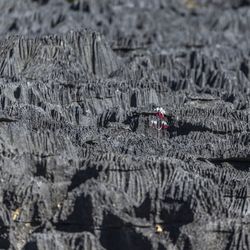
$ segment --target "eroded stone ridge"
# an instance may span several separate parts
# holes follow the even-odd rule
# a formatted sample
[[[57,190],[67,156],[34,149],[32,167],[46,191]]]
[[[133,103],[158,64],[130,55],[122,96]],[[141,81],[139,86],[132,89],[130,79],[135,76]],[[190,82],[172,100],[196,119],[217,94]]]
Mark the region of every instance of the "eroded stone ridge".
[[[103,1],[21,0],[1,0],[0,5],[0,234],[0,249],[61,249],[120,250],[175,249],[228,249],[249,249],[250,199],[249,186],[250,145],[249,104],[250,83],[249,78],[249,1],[123,1],[107,0]],[[150,125],[157,109],[164,109],[168,128],[159,130]]]

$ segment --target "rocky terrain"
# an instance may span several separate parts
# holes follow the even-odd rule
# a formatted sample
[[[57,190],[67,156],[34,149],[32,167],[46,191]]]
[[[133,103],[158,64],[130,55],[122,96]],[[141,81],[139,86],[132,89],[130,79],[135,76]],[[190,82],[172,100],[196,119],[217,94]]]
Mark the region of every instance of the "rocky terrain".
[[[250,249],[250,85],[250,1],[246,0],[85,0],[0,0],[0,228],[0,249],[54,250],[151,250],[218,250],[246,250]],[[158,106],[165,110],[169,128],[158,130],[149,125]]]

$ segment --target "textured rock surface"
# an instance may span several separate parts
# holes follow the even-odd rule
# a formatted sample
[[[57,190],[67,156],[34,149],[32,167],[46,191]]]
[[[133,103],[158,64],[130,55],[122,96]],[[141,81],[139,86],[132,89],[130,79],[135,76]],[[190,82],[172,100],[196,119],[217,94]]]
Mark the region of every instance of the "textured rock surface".
[[[249,80],[250,50],[249,40],[250,2],[246,0],[211,0],[183,1],[143,0],[66,1],[60,0],[1,0],[0,5],[0,168],[0,249],[59,249],[121,250],[208,249],[250,249],[250,182],[249,178],[250,154],[250,84]],[[156,106],[166,109],[171,128],[167,131],[156,131],[148,125]],[[162,228],[157,234],[156,225]]]

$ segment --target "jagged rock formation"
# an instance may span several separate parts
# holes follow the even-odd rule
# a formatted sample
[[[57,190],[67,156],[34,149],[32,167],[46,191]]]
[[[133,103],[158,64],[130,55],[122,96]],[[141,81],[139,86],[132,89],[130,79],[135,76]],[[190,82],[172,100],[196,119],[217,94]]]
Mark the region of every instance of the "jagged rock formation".
[[[0,153],[0,249],[88,249],[93,250],[202,249],[249,249],[250,208],[249,179],[250,152],[249,59],[249,1],[150,1],[105,0],[101,2],[88,0],[70,1],[50,0],[1,0],[0,5]],[[171,127],[167,130],[157,131],[149,125],[156,107],[164,107]]]

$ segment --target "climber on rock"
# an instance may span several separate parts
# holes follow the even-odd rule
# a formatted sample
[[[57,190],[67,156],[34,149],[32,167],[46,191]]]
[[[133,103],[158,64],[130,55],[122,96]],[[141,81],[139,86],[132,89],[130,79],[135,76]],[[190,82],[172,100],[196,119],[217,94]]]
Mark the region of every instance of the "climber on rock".
[[[164,109],[162,107],[158,107],[153,111],[157,112],[155,113],[155,117],[150,121],[150,126],[158,130],[167,129],[169,128],[169,126],[167,122],[167,118],[165,117],[166,113]]]

